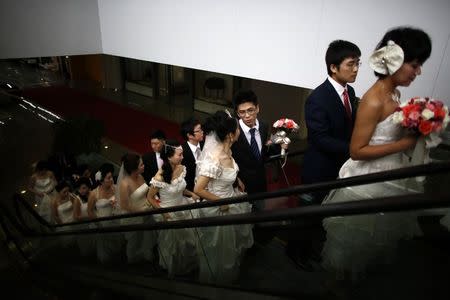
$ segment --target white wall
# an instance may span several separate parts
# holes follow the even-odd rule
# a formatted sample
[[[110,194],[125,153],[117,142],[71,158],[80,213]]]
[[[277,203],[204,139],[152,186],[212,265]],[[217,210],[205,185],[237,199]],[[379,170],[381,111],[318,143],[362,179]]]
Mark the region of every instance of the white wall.
[[[289,0],[229,0],[225,1],[205,0],[182,1],[178,0],[162,0],[158,1],[132,0],[125,2],[118,0],[98,0],[104,53],[118,55],[229,74],[298,86],[312,88],[322,82],[326,75],[324,56],[328,43],[335,39],[348,39],[361,47],[364,65],[355,84],[357,94],[361,95],[376,80],[366,63],[369,55],[388,28],[401,25],[411,25],[422,28],[429,33],[433,41],[433,52],[429,61],[425,64],[422,76],[407,89],[402,90],[403,98],[418,95],[430,95],[450,99],[449,86],[449,49],[444,53],[450,34],[450,0],[413,1],[409,0],[380,0],[376,1],[342,0],[303,1]]]
[[[367,59],[379,40],[388,28],[400,25],[412,25],[422,28],[429,33],[433,41],[433,52],[423,69],[423,74],[409,88],[402,90],[403,98],[419,95],[428,95],[445,99],[450,103],[450,50],[448,45],[450,36],[450,0],[376,0],[331,0],[311,1],[289,0],[111,0],[79,0],[3,1],[0,5],[0,33],[2,37],[0,57],[15,57],[103,53],[234,75],[314,89],[326,76],[324,54],[329,43],[338,38],[350,40],[361,47],[364,65],[354,86],[359,96],[374,82],[375,78],[367,66]]]
[[[1,0],[0,5],[0,58],[13,58],[70,55],[102,53],[98,8],[97,0],[75,0]]]

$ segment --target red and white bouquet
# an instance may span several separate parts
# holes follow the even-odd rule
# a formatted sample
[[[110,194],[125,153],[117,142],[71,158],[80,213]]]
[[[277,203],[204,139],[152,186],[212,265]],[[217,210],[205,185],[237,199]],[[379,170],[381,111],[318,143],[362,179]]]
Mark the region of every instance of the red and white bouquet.
[[[397,108],[397,110],[393,116],[394,123],[399,123],[404,127],[419,133],[424,136],[427,136],[431,134],[438,134],[446,128],[450,120],[448,107],[444,105],[442,101],[433,99],[428,97],[423,98],[419,97],[414,97],[404,104]]]
[[[433,99],[428,97],[414,97],[406,103],[399,106],[393,116],[393,121],[414,132],[421,135],[416,144],[415,148],[411,152],[407,151],[410,155],[410,163],[413,165],[428,163],[430,159],[429,156],[429,150],[437,146],[443,141],[439,136],[449,123],[450,119],[448,107],[444,105],[442,101]],[[426,178],[422,176],[415,179],[419,182],[423,181]]]
[[[291,119],[286,118],[282,118],[273,123],[273,128],[277,131],[273,134],[271,139],[273,143],[278,144],[289,144],[291,141],[289,137],[287,135],[293,132],[297,132],[299,129],[299,125]],[[285,156],[285,149],[281,148],[281,156]]]

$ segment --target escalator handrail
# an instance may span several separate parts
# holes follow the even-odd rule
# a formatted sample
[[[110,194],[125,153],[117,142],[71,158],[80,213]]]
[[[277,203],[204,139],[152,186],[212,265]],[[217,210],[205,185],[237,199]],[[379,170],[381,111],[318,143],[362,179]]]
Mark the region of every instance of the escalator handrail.
[[[275,191],[226,198],[215,201],[207,201],[170,207],[154,209],[144,212],[130,213],[81,221],[55,225],[49,224],[40,217],[40,223],[45,225],[50,228],[62,227],[83,224],[95,223],[103,221],[131,218],[141,216],[145,216],[172,212],[210,207],[246,202],[250,202],[259,201],[272,198],[288,196],[295,194],[300,194],[325,190],[330,190],[345,187],[393,180],[419,176],[436,174],[450,171],[450,162],[439,162],[387,171],[352,177],[339,179],[331,181],[313,184],[301,185]],[[35,217],[36,213],[27,201],[20,201],[29,211],[32,210]],[[16,193],[16,197],[23,200],[22,195]]]
[[[147,224],[139,224],[125,225],[107,226],[95,228],[77,229],[42,233],[34,233],[35,236],[52,236],[82,234],[107,233],[111,233],[148,230],[160,230],[230,225],[262,223],[303,218],[323,218],[327,217],[355,215],[373,213],[380,213],[438,208],[446,207],[450,207],[450,192],[445,194],[434,195],[430,200],[429,195],[419,194],[413,194],[387,197],[383,197],[362,201],[352,201],[320,205],[315,205],[271,211],[265,211],[242,214],[191,219],[165,222],[158,222]]]

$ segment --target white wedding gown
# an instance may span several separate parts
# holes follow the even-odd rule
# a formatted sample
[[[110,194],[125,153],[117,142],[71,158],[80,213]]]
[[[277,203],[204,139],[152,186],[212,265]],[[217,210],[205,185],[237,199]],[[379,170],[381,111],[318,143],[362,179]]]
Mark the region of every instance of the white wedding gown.
[[[126,242],[126,254],[129,263],[134,263],[142,261],[153,261],[153,249],[156,244],[157,236],[154,231],[136,231],[134,232],[127,232],[124,234]],[[129,197],[130,205],[133,211],[143,211],[148,210],[147,199],[148,185],[144,183],[134,191]],[[134,224],[142,224],[155,222],[152,216],[145,216],[143,217],[136,217],[124,219],[121,219],[121,224],[125,225]]]
[[[108,262],[115,258],[119,257],[122,249],[123,241],[123,237],[121,234],[113,233],[104,233],[98,235],[95,242],[97,251],[97,257],[99,261],[103,263]],[[115,194],[108,198],[99,198],[99,190],[98,188],[91,192],[96,193],[97,199],[95,203],[96,215],[98,218],[107,217],[114,215],[114,208],[112,203],[115,199]],[[117,220],[110,220],[96,223],[99,227],[119,226],[119,225]]]
[[[160,231],[158,235],[158,244],[160,255],[160,266],[168,270],[169,275],[186,274],[198,268],[198,239],[194,228],[182,228],[180,229],[170,229]],[[182,205],[192,203],[192,199],[187,198],[182,195],[186,187],[186,180],[185,182],[186,171],[185,166],[182,174],[173,180],[170,184],[165,182],[158,181],[153,178],[149,184],[159,189],[160,206],[163,208]],[[175,221],[179,220],[192,219],[191,211],[180,211],[169,213],[170,217],[169,221]],[[159,215],[154,217],[159,221],[163,221],[163,217]]]
[[[77,243],[80,251],[81,256],[88,256],[95,251],[95,236],[93,235],[87,234],[89,235],[81,235],[76,238]],[[87,202],[83,202],[79,196],[78,194],[77,197],[77,201],[79,201],[80,205],[80,220],[87,220],[89,219],[88,212],[87,207],[88,209],[88,204]],[[83,224],[76,226],[77,229],[84,229],[89,228],[89,225]]]
[[[253,244],[253,240],[252,225],[228,225],[226,226],[203,227],[198,229],[202,250],[201,257],[207,259],[201,259],[200,264],[200,280],[205,281],[230,282],[237,278],[239,272],[240,260],[246,249],[250,248]],[[233,187],[239,168],[233,159],[233,168],[224,168],[214,159],[207,154],[205,157],[197,162],[197,176],[204,176],[210,178],[207,188],[209,192],[221,198],[227,198],[235,196],[239,194]],[[200,209],[199,214],[200,217],[212,217],[251,212],[251,204],[245,202],[229,205],[228,211],[221,211],[219,206],[209,207]],[[203,252],[206,257],[203,257]]]
[[[52,223],[51,204],[51,198],[56,194],[55,187],[56,183],[50,176],[45,178],[40,178],[36,179],[34,189],[39,192],[45,193],[46,194],[42,197],[35,195],[36,206],[37,204],[36,209],[39,215],[45,220],[50,223]]]
[[[323,265],[326,269],[336,272],[339,277],[350,274],[353,279],[357,279],[360,275],[364,275],[366,268],[372,265],[389,262],[394,256],[397,244],[400,239],[406,239],[421,234],[416,215],[410,212],[397,212],[393,213],[379,213],[360,215],[327,218],[322,222],[327,233],[327,238],[323,250]],[[343,188],[331,191],[322,204],[362,200],[386,196],[403,195],[403,194],[421,192],[408,187],[407,180],[394,180],[396,181],[383,182]],[[339,178],[343,178],[390,170],[405,167],[407,163],[402,153],[396,153],[368,161],[357,161],[350,159],[340,169]],[[393,115],[391,114],[384,120],[377,124],[369,145],[379,145],[391,143],[401,138],[405,132],[401,126],[392,121]]]
[[[68,200],[58,205],[57,208],[59,219],[61,220],[61,224],[69,223],[74,222],[73,214],[73,210],[74,210],[72,201]],[[74,236],[70,235],[62,235],[61,238],[61,242],[64,247],[71,247],[74,241]],[[58,227],[57,230],[60,231],[69,231],[74,229],[76,228],[72,225],[68,225],[70,226]],[[73,201],[77,201],[77,199],[75,195],[71,194],[68,195],[73,198]]]

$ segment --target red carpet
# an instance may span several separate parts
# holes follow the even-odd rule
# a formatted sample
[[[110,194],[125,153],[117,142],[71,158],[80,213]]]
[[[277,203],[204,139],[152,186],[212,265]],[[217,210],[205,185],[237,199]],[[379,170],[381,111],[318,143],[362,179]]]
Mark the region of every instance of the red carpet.
[[[24,91],[24,96],[65,118],[80,115],[87,115],[104,123],[107,137],[119,144],[124,146],[141,154],[150,151],[149,140],[149,135],[156,129],[163,129],[167,136],[181,141],[178,124],[164,119],[160,117],[154,116],[97,96],[88,94],[79,90],[63,86],[54,86],[50,87],[28,89]],[[295,196],[291,198],[279,198],[268,201],[267,205],[269,209],[296,206]],[[284,168],[289,180],[291,186],[299,184],[299,166],[288,163]],[[288,186],[282,174],[277,182],[273,182],[270,172],[268,172],[269,191],[279,190]]]
[[[63,117],[70,117],[84,114],[103,122],[106,130],[107,137],[120,144],[141,154],[149,151],[149,135],[157,128],[163,129],[168,137],[173,138],[180,139],[179,128],[178,124],[148,114],[100,97],[88,94],[78,90],[62,86],[53,87],[26,89],[23,95]]]

